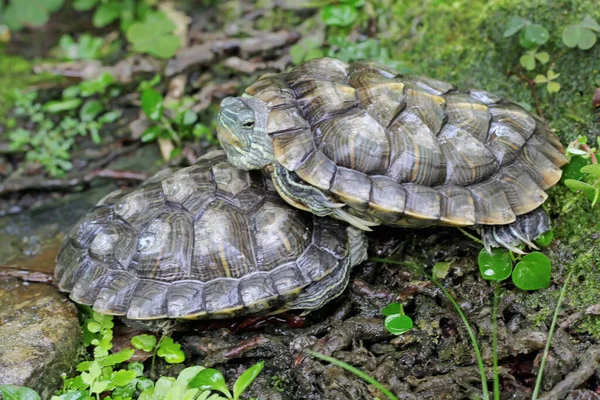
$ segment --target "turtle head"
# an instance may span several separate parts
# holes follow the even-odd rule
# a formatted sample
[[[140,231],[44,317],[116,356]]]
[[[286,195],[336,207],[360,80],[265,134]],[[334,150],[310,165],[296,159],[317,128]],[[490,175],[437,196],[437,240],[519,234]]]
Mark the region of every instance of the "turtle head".
[[[266,129],[269,110],[267,104],[260,100],[250,97],[227,97],[221,103],[221,108],[218,117],[217,131],[219,140],[228,157],[229,161],[237,167],[246,170],[260,169],[275,162],[272,139],[268,136]]]

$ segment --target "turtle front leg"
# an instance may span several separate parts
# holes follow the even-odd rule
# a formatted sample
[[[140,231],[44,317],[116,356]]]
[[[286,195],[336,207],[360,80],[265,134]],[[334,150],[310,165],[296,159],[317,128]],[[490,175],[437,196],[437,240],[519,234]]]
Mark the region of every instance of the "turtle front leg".
[[[302,180],[293,172],[288,170],[278,163],[274,169],[272,174],[274,185],[279,195],[287,202],[291,205],[297,208],[308,211],[318,216],[330,216],[348,223],[362,230],[371,231],[371,226],[379,225],[380,223],[366,220],[351,214],[343,209],[347,204],[338,202],[326,193]]]

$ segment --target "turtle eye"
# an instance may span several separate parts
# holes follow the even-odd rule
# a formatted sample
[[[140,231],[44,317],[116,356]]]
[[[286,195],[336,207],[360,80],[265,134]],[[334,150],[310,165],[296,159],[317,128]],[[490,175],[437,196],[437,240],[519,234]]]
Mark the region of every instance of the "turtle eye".
[[[247,119],[249,120],[245,120],[242,124],[243,127],[247,129],[253,128],[254,126],[255,121],[251,119]]]

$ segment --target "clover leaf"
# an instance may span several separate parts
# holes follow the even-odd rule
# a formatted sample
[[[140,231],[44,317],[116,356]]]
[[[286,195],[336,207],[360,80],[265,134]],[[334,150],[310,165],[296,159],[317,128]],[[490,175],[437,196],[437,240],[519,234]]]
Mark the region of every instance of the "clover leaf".
[[[546,64],[550,58],[549,54],[546,52],[537,52],[537,49],[526,52],[520,59],[520,63],[522,67],[526,69],[531,71],[535,68],[536,64],[536,60],[542,64]]]
[[[560,73],[556,73],[550,69],[545,76],[541,74],[537,75],[534,81],[539,84],[547,83],[547,89],[548,93],[555,93],[561,89],[561,85],[557,82],[553,81],[560,76]]]
[[[540,46],[544,44],[548,41],[549,37],[549,33],[547,29],[541,25],[535,24],[529,24],[522,29],[519,37],[519,41],[522,47],[528,49],[532,49]]]
[[[582,50],[587,50],[594,46],[597,40],[597,35],[593,32],[600,32],[600,25],[591,16],[586,16],[580,23],[567,26],[563,31],[562,36],[563,43],[568,47],[575,48],[573,47],[578,47]]]
[[[176,51],[181,47],[181,40],[173,33],[176,27],[174,23],[170,20],[161,12],[149,13],[143,21],[134,23],[127,29],[126,36],[136,52],[147,53],[162,58],[169,58],[175,55]]]

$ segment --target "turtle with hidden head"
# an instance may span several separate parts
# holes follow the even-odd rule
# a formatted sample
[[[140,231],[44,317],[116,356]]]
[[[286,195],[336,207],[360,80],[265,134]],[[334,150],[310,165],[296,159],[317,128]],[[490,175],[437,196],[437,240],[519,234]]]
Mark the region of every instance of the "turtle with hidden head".
[[[362,61],[347,63],[331,58],[310,60],[284,73],[265,75],[247,88],[243,96],[223,99],[218,120],[218,137],[231,162],[240,168],[248,170],[265,168],[272,176],[277,192],[290,204],[320,216],[332,216],[365,230],[380,224],[405,227],[421,227],[435,225],[474,227],[482,233],[486,248],[502,246],[517,252],[521,243],[535,248],[533,240],[550,228],[549,219],[540,207],[547,197],[546,191],[559,181],[566,159],[561,143],[545,123],[516,104],[481,90],[462,91],[447,83],[426,77],[401,75],[385,67]]]
[[[158,324],[134,324],[153,330],[163,328],[162,322],[169,319],[230,318],[235,316],[270,314],[292,309],[314,310],[342,293],[348,283],[351,268],[366,259],[366,240],[362,231],[330,218],[320,218],[289,206],[277,195],[269,179],[258,171],[250,172],[238,169],[227,162],[224,152],[216,151],[201,157],[195,165],[175,171],[163,170],[136,189],[111,193],[71,229],[57,257],[55,276],[59,289],[70,293],[70,298],[78,303],[92,306],[95,311],[132,320],[155,320]]]

